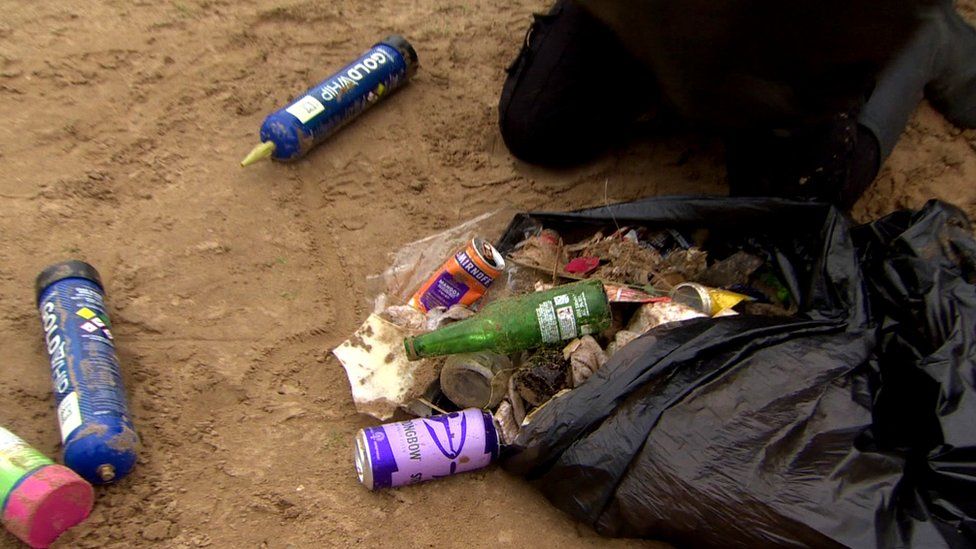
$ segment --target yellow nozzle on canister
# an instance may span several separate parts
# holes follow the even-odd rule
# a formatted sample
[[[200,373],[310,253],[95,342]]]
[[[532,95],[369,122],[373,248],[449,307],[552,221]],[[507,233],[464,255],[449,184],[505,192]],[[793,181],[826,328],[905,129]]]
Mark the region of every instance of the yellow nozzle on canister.
[[[241,166],[244,167],[248,166],[271,156],[275,150],[275,146],[274,142],[268,141],[255,146],[245,158],[241,162]]]

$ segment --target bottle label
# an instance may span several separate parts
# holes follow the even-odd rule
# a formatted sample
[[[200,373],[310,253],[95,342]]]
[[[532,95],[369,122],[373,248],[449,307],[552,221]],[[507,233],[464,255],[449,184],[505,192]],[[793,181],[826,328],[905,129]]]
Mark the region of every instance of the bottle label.
[[[590,316],[589,305],[586,299],[585,294],[581,293],[574,296],[574,304],[578,317],[586,317]]]
[[[536,309],[536,315],[543,344],[550,344],[590,334],[595,331],[594,326],[585,321],[590,315],[590,306],[584,293],[571,294],[571,293],[557,295],[538,305]]]
[[[556,317],[554,305],[551,301],[547,301],[538,305],[536,311],[537,319],[541,334],[542,342],[546,344],[556,343],[560,340],[559,327]]]
[[[559,330],[562,335],[562,339],[568,339],[575,338],[577,334],[577,329],[576,320],[573,308],[570,306],[565,306],[556,310],[556,314],[559,322]]]

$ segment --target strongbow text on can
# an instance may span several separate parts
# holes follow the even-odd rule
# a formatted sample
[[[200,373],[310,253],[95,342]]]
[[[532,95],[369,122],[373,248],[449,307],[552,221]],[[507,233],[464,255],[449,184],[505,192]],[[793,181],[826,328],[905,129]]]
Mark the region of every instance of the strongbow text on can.
[[[499,446],[498,436],[493,417],[480,409],[468,409],[463,411],[423,418],[418,418],[360,430],[356,435],[354,460],[359,480],[371,490],[407,485],[445,477],[486,467],[498,456]]]
[[[104,302],[103,288],[99,274],[92,265],[79,261],[66,261],[48,267],[38,275],[36,282],[37,299],[50,366],[64,451],[64,463],[90,482],[97,484],[106,483],[124,477],[135,466],[138,440],[127,405],[119,363],[116,356],[114,338]]]
[[[0,509],[4,526],[11,533],[32,547],[47,547],[65,531],[87,518],[92,508],[94,498],[93,487],[68,468],[58,465],[9,431],[0,426]]]
[[[449,308],[457,303],[468,307],[479,300],[486,293],[488,286],[504,271],[505,261],[501,254],[488,242],[481,238],[474,238],[440,267],[420,288],[410,300],[410,305],[422,312],[426,312],[435,307]]]

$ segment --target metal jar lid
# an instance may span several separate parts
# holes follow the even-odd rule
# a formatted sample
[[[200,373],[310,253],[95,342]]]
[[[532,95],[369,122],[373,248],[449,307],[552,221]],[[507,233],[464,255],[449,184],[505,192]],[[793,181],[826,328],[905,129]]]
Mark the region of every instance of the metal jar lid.
[[[440,376],[441,389],[445,396],[455,404],[463,408],[492,408],[498,404],[507,392],[507,375],[511,373],[511,362],[506,356],[487,352],[452,355],[442,368]],[[505,383],[501,383],[502,379],[497,376],[503,376]]]

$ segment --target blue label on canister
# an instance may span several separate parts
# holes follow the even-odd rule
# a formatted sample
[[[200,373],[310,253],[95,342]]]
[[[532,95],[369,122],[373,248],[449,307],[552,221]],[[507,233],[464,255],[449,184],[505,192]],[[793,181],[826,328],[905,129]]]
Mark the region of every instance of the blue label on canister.
[[[275,144],[274,159],[289,160],[302,155],[313,146],[334,133],[346,123],[406,82],[408,78],[408,64],[399,50],[381,42],[373,47],[360,57],[308,91],[287,107],[272,114],[263,123],[260,134],[263,142],[271,141]]]
[[[120,367],[116,356],[112,328],[105,306],[101,288],[92,281],[80,278],[66,278],[53,283],[41,293],[39,306],[57,405],[57,411],[64,449],[64,463],[90,482],[103,483],[120,478],[129,472],[135,463],[138,440],[129,415]]]

